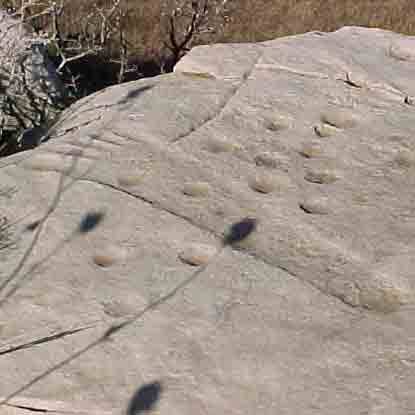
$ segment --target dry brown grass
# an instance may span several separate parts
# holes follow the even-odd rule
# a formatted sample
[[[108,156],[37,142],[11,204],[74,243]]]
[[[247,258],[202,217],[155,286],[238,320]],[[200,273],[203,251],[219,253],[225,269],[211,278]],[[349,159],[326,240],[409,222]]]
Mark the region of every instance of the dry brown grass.
[[[225,41],[257,41],[316,30],[321,31],[332,31],[346,25],[377,27],[407,34],[415,34],[415,2],[410,0],[280,0],[240,0],[241,5],[234,15],[233,23],[227,30]]]
[[[251,42],[272,39],[277,37],[296,34],[314,30],[323,31],[331,31],[346,25],[353,25],[383,28],[407,34],[415,34],[415,2],[410,0],[255,0],[238,0],[233,3],[229,24],[224,31],[203,40],[211,42]],[[129,41],[134,45],[135,53],[142,58],[150,59],[163,50],[163,41],[167,40],[166,35],[165,21],[161,18],[162,0],[125,0],[123,5],[128,11],[126,22]],[[64,31],[71,32],[76,32],[82,14],[87,12],[93,2],[86,0],[71,0],[65,12],[65,24]],[[19,4],[19,0],[0,0],[0,8],[13,4]],[[98,4],[110,4],[112,0],[98,0]]]

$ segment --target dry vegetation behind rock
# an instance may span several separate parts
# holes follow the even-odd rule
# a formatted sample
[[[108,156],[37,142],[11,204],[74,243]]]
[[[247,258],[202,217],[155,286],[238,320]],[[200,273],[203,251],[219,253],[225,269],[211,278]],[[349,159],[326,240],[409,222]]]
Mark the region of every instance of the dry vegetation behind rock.
[[[230,12],[228,25],[215,41],[236,42],[252,42],[270,39],[277,37],[302,33],[314,30],[325,31],[332,31],[346,25],[352,25],[382,28],[411,35],[415,34],[415,2],[407,0],[255,0],[228,1],[228,7]],[[138,2],[134,0],[125,0],[129,11],[128,24],[128,34],[132,42],[149,52],[162,46],[164,39],[161,37],[163,33],[161,14],[167,2],[163,0],[143,0]],[[84,0],[73,0],[71,8],[72,22],[76,24],[79,18],[79,4],[84,6],[90,2]],[[106,3],[110,0],[102,0],[97,3]]]
[[[346,25],[377,27],[411,35],[415,33],[415,2],[410,0],[242,0],[225,0],[226,8],[225,24],[223,29],[209,32],[195,40],[194,44],[208,42],[254,42],[316,30],[321,31],[332,31]],[[132,47],[131,52],[144,61],[148,62],[154,59],[160,59],[165,49],[168,32],[166,17],[171,9],[180,1],[174,0],[121,0],[121,6],[125,12],[125,25],[127,38]],[[80,23],[95,5],[102,7],[109,7],[113,0],[98,0],[94,2],[87,0],[71,0],[65,7],[62,31],[73,35],[80,30]],[[19,7],[23,0],[0,0],[0,7]],[[47,21],[48,16],[36,20],[37,25],[46,26],[52,23]],[[215,0],[208,0],[212,3],[223,3]],[[220,23],[213,20],[212,25]]]
[[[228,26],[224,37],[225,41],[259,41],[311,31],[332,31],[347,25],[377,27],[411,35],[415,34],[415,2],[408,0],[278,0],[239,0],[240,7],[236,8],[232,20],[232,24]]]

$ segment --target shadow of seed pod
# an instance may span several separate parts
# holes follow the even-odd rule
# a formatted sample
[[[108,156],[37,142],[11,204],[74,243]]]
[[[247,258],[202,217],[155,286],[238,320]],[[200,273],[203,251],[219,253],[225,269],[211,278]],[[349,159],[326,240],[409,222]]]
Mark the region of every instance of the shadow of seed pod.
[[[84,215],[80,222],[78,229],[79,233],[86,233],[91,231],[99,225],[102,221],[105,215],[103,212],[95,212],[91,211]]]
[[[223,240],[223,245],[231,245],[241,241],[245,239],[256,229],[257,225],[257,219],[249,217],[247,217],[232,225],[229,230],[225,236]]]
[[[152,410],[155,406],[159,400],[163,389],[162,384],[157,381],[152,383],[146,384],[140,387],[134,394],[129,403],[126,413],[126,415],[138,415],[144,412],[148,412]]]

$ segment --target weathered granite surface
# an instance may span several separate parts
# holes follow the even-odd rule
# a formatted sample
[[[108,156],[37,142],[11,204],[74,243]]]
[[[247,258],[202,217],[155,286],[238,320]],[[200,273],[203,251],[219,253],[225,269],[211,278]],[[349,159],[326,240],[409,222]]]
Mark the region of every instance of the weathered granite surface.
[[[1,209],[11,222],[16,247],[2,250],[0,313],[0,393],[5,413],[26,413],[24,407],[60,413],[124,413],[134,393],[142,385],[157,381],[163,386],[148,399],[156,403],[154,413],[185,414],[219,413],[236,414],[415,414],[415,186],[415,39],[383,30],[348,27],[332,33],[315,32],[256,44],[198,46],[179,62],[174,73],[113,87],[79,101],[65,112],[45,143],[34,150],[0,160]],[[223,237],[229,226],[247,216],[257,219],[257,229],[238,244],[222,246]],[[143,412],[130,403],[129,415]]]

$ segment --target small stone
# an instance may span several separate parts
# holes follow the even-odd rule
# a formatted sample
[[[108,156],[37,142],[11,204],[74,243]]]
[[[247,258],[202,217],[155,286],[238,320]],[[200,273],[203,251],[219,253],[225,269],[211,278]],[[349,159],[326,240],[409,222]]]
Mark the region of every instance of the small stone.
[[[324,112],[321,116],[321,121],[326,124],[335,127],[342,129],[350,128],[356,125],[357,121],[356,117],[353,112],[348,109],[344,108],[330,108]]]
[[[369,196],[364,194],[354,194],[356,195],[352,195],[352,199],[357,205],[364,206],[368,204],[369,202]]]
[[[126,305],[121,302],[114,299],[112,299],[108,301],[102,301],[101,304],[103,307],[103,312],[107,315],[113,318],[120,318],[132,312],[132,310]]]
[[[389,56],[402,61],[411,61],[415,60],[414,44],[412,39],[406,40],[402,39],[395,42],[390,45],[389,50]]]
[[[47,172],[52,171],[67,174],[77,173],[81,170],[87,169],[92,165],[92,160],[81,157],[67,156],[54,153],[43,153],[39,152],[26,160],[22,161],[22,167],[41,172]]]
[[[196,243],[189,246],[179,253],[179,257],[181,261],[190,265],[195,266],[199,266],[207,264],[211,259],[217,252],[217,248],[215,246],[204,244],[200,244]]]
[[[390,254],[377,261],[376,268],[372,271],[371,278],[366,280],[368,284],[361,287],[360,300],[362,305],[367,308],[386,313],[398,310],[402,305],[409,304],[413,304],[415,297],[412,281],[414,273],[413,273],[415,262],[413,252],[409,251],[407,252]]]
[[[323,153],[321,145],[314,143],[310,142],[312,143],[304,143],[299,151],[299,154],[306,158],[314,158],[319,156]]]
[[[210,188],[208,183],[204,182],[194,182],[192,183],[186,183],[183,188],[183,193],[188,196],[197,197],[206,196],[208,193]]]
[[[32,157],[26,160],[24,160],[23,165],[24,167],[39,171],[66,171],[69,167],[69,162],[68,164],[69,157],[66,157],[59,155],[51,153],[37,153]]]
[[[207,146],[208,150],[213,153],[217,153],[230,152],[235,150],[239,148],[240,147],[236,144],[225,139],[213,138],[208,141]]]
[[[403,168],[410,168],[410,167],[415,165],[415,154],[414,152],[409,150],[404,149],[399,151],[394,160],[395,163],[398,167]]]
[[[264,173],[259,173],[252,177],[249,182],[249,186],[254,190],[261,193],[268,194],[266,193],[271,193],[275,188],[276,187],[274,179],[272,176]]]
[[[329,184],[334,182],[338,180],[340,178],[339,177],[336,173],[336,172],[330,169],[324,169],[320,170],[311,170],[307,171],[305,177],[304,177],[306,181],[314,183],[323,184]]]
[[[132,173],[130,174],[122,174],[117,177],[117,182],[118,180],[119,185],[127,187],[129,187],[137,185],[141,183],[143,178],[143,174],[136,174]]]
[[[266,118],[264,122],[264,125],[266,129],[272,132],[279,132],[283,130],[285,130],[292,127],[292,120],[286,116],[285,116],[278,114],[274,114],[272,115],[266,116]]]
[[[286,123],[279,121],[267,120],[266,124],[265,125],[266,129],[273,132],[278,132],[288,128],[286,124]]]
[[[261,166],[274,169],[279,169],[287,172],[290,164],[290,158],[282,154],[275,152],[263,152],[258,154],[253,158],[257,166]]]
[[[367,289],[362,289],[360,293],[360,305],[366,308],[380,312],[387,313],[393,312],[398,310],[405,303],[404,299],[405,295],[400,289],[392,286],[388,287],[383,287]]]
[[[101,254],[97,254],[93,256],[93,260],[96,265],[103,267],[108,267],[112,265],[116,262],[116,260],[113,256]]]
[[[328,199],[324,197],[310,197],[306,199],[299,203],[300,208],[305,212],[310,214],[314,214],[325,215],[329,213],[328,203]]]
[[[112,245],[108,245],[101,248],[93,255],[93,262],[97,265],[103,267],[109,267],[125,259],[126,254],[125,250],[118,246]]]
[[[332,125],[328,124],[318,124],[314,126],[314,131],[316,135],[323,138],[325,137],[329,137],[339,132],[339,129]]]

